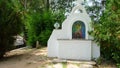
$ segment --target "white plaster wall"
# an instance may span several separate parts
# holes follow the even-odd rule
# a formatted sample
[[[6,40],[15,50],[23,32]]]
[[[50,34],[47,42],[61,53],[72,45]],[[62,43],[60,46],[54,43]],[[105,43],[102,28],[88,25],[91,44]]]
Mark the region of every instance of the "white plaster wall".
[[[85,13],[81,13],[77,14],[73,14],[68,17],[62,24],[62,30],[63,30],[67,33],[65,34],[67,39],[72,39],[72,28],[73,24],[77,21],[81,21],[84,22],[86,29],[86,39],[90,39],[89,38],[88,30],[89,32],[91,30],[90,25],[91,20],[87,14]]]
[[[57,40],[58,38],[62,38],[62,35],[65,35],[60,33],[63,33],[62,30],[54,29],[48,41],[47,46],[48,53],[48,57],[57,57],[58,55],[58,45],[59,45]]]
[[[82,60],[91,60],[91,40],[58,40],[59,43],[58,48],[58,58],[65,59],[69,59]]]
[[[100,46],[98,46],[93,40],[92,43],[92,58],[95,59],[100,57]]]

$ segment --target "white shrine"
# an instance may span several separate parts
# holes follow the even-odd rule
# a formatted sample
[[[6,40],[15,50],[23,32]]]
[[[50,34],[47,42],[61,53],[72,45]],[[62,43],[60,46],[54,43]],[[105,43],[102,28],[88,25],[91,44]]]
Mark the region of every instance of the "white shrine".
[[[56,57],[60,59],[66,59],[83,60],[89,60],[100,57],[100,47],[98,46],[97,45],[93,40],[92,42],[92,37],[88,34],[88,30],[89,32],[92,28],[91,29],[90,24],[91,20],[84,7],[82,4],[82,0],[78,0],[77,2],[76,0],[76,6],[74,7],[73,8],[71,12],[67,18],[62,24],[62,28],[60,29],[54,29],[48,41],[48,57]]]

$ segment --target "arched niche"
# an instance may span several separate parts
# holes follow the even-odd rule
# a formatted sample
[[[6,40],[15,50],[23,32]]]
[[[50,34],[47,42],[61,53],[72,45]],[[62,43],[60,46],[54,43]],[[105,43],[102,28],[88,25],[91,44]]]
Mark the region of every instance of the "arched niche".
[[[72,39],[85,39],[86,30],[84,22],[80,21],[77,21],[73,23],[72,30]]]

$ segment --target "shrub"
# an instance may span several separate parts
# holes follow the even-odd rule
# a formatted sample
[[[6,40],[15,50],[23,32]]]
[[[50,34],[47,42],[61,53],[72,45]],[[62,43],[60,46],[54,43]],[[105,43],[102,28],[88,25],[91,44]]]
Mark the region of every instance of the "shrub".
[[[119,1],[120,3],[120,1],[112,0],[110,0],[106,2],[106,10],[104,11],[102,16],[101,17],[100,21],[97,23],[95,23],[93,24],[94,30],[93,32],[92,30],[90,34],[93,36],[94,36],[94,40],[99,43],[99,44],[101,48],[101,52],[102,56],[108,60],[112,60],[118,63],[120,63],[120,37],[119,39],[120,33],[120,17],[119,19],[120,15],[120,9],[118,9],[118,6],[120,6]]]
[[[21,32],[22,30],[22,26],[21,28],[22,25],[21,20],[20,16],[21,18],[20,14],[17,9],[18,7],[19,6],[14,4],[19,4],[15,1],[11,0],[12,1],[6,0],[0,0],[0,58],[2,58],[5,53],[6,52],[12,49],[13,48],[13,44],[15,39],[12,37],[14,36]]]
[[[50,35],[53,28],[54,20],[52,16],[51,12],[43,11],[45,12],[37,13],[33,13],[35,14],[31,16],[32,20],[29,24],[30,24],[28,28],[28,41],[27,39],[28,45],[33,45],[31,46],[35,47],[36,41],[39,41],[41,45],[46,45],[48,39]]]

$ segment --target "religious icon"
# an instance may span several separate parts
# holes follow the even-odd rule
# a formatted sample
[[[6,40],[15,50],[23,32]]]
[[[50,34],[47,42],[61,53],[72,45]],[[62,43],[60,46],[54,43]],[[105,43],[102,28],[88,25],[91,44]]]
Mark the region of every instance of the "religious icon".
[[[83,22],[79,21],[78,21],[74,23],[72,29],[72,38],[75,39],[81,39],[85,38],[85,26]]]

